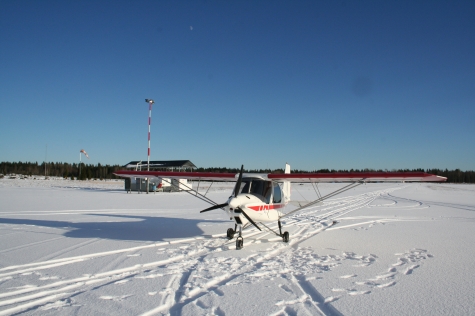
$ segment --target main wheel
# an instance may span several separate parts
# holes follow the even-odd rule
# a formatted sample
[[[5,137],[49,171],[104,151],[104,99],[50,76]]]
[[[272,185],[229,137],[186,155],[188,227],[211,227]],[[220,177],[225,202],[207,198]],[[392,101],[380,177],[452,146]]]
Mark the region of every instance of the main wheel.
[[[238,237],[236,240],[236,250],[239,250],[243,248],[243,239],[242,237]]]
[[[289,234],[287,231],[283,233],[282,237],[284,242],[287,242],[285,243],[289,242]]]
[[[233,239],[235,232],[232,228],[229,228],[227,231],[227,238],[231,240],[232,239]]]

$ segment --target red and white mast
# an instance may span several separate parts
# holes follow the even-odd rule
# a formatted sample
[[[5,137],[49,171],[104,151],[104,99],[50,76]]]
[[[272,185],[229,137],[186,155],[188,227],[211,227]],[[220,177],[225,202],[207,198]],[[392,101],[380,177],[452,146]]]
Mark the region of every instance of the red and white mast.
[[[147,167],[147,171],[149,171],[150,157],[150,132],[151,120],[152,104],[154,104],[154,101],[151,99],[145,99],[145,102],[149,103],[149,110],[148,127],[148,154]]]

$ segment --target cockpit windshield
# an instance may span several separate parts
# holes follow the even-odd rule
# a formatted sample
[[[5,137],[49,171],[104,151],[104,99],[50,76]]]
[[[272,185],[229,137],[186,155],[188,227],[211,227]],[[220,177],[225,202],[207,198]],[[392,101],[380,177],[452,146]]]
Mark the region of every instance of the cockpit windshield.
[[[252,194],[260,198],[267,203],[269,204],[272,193],[272,182],[268,181],[261,180],[255,179],[243,179],[242,183],[241,184],[241,188],[240,193]]]

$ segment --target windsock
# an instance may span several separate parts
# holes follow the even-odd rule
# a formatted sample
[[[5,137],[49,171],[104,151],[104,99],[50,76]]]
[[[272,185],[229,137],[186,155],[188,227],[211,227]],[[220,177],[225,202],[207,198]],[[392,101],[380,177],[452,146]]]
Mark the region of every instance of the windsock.
[[[83,148],[82,150],[81,148],[80,153],[83,153],[89,160],[89,157],[87,153]]]

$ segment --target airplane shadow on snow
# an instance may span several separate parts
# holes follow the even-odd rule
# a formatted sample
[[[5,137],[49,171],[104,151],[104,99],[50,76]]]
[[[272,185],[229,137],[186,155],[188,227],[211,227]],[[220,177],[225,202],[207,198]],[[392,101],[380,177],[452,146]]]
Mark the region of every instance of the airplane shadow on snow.
[[[65,186],[58,186],[54,188],[63,189],[70,189],[84,191],[92,192],[109,193],[122,194],[124,193],[124,189],[110,188],[103,188],[85,187]],[[143,194],[146,194],[144,191]]]
[[[131,221],[113,221],[93,222],[79,222],[57,221],[21,219],[0,218],[0,224],[26,225],[30,225],[42,227],[68,229],[64,234],[65,237],[78,238],[95,238],[119,240],[148,241],[161,241],[178,238],[189,238],[203,235],[204,231],[198,227],[199,223],[227,223],[227,221],[218,220],[214,221],[208,221],[189,219],[161,217],[137,216],[114,215],[104,214],[87,214],[91,216],[117,217],[127,219],[134,219]]]

